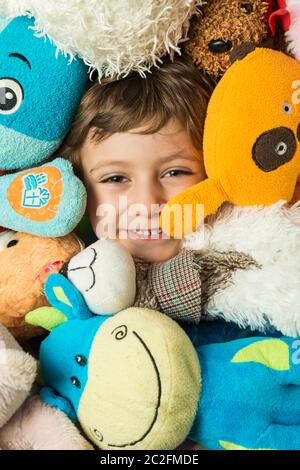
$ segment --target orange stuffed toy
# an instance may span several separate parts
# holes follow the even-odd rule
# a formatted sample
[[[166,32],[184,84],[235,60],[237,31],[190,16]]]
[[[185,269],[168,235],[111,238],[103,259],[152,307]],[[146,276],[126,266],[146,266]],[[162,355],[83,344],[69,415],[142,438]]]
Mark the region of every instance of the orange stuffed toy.
[[[24,316],[32,310],[48,304],[45,297],[43,288],[45,280],[50,273],[59,271],[63,264],[81,251],[82,246],[78,238],[73,234],[60,238],[45,238],[8,231],[0,234],[0,323],[7,327],[18,340],[28,339],[38,334],[41,330],[25,323]]]
[[[215,212],[223,202],[228,201],[238,206],[271,205],[279,200],[292,201],[300,169],[300,64],[294,59],[278,51],[260,48],[256,49],[252,44],[246,44],[235,51],[238,59],[228,70],[216,88],[209,104],[204,133],[204,160],[208,179],[198,184],[172,199],[162,212],[161,221],[163,230],[173,236],[180,237],[196,230],[205,217]],[[188,224],[186,218],[189,210],[192,215]],[[199,210],[200,204],[204,210]]]

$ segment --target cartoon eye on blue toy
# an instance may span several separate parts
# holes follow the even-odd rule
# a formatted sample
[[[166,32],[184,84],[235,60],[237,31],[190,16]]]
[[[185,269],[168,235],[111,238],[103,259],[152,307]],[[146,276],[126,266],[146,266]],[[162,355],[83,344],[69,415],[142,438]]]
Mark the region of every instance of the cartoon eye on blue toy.
[[[0,137],[1,141],[0,154],[0,169],[9,170],[21,169],[41,162],[57,148],[67,132],[88,80],[87,69],[82,60],[74,60],[70,64],[68,58],[61,53],[56,57],[56,48],[49,39],[37,38],[32,29],[36,20],[25,17],[19,17],[5,23],[0,30]]]

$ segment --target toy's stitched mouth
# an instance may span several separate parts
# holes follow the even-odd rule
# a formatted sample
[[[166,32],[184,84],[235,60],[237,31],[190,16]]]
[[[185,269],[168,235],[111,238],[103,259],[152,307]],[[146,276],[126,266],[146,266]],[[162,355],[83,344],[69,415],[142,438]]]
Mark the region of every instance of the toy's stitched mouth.
[[[162,391],[161,380],[159,370],[155,360],[150,350],[146,344],[140,336],[134,331],[132,333],[134,334],[145,350],[154,368],[157,381],[157,403],[156,405],[153,419],[150,425],[144,434],[138,439],[132,442],[124,444],[106,444],[110,447],[115,447],[120,448],[131,447],[137,444],[145,439],[149,434],[153,428],[157,420],[158,416],[159,409],[161,404],[161,399]],[[101,443],[103,440],[103,436],[99,431],[95,429],[93,433],[96,438],[97,434],[102,436]],[[96,435],[95,433],[96,430]]]
[[[93,267],[97,259],[97,251],[93,248],[91,248],[91,250],[94,254],[93,258],[89,266],[81,266],[74,268],[70,269],[67,267],[66,269],[67,273],[82,270],[90,270],[92,274],[92,282],[91,286],[86,289],[85,292],[86,293],[92,290],[96,283],[96,275],[94,271]]]

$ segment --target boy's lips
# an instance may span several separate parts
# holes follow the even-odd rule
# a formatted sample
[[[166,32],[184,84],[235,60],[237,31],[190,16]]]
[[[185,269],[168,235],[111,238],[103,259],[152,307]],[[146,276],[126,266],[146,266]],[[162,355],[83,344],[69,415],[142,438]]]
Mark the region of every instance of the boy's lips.
[[[161,229],[155,229],[151,230],[129,230],[121,231],[124,235],[124,231],[127,235],[128,239],[136,241],[146,242],[150,242],[161,241],[166,238],[165,237],[165,236]]]

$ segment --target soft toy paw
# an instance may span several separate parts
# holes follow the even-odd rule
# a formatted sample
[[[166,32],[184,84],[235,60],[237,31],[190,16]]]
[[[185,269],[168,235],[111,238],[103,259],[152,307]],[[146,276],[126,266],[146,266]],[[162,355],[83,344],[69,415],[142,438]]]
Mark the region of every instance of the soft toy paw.
[[[41,332],[25,323],[25,314],[32,310],[47,304],[43,289],[44,282],[49,274],[59,271],[65,262],[81,251],[82,247],[80,240],[73,234],[60,238],[44,238],[22,233],[8,231],[0,234],[0,323],[6,326],[20,340],[25,340]]]
[[[172,199],[162,212],[162,229],[173,236],[181,237],[195,230],[207,215],[214,213],[223,202],[228,201],[238,206],[271,205],[279,200],[292,201],[295,190],[300,166],[300,137],[298,87],[300,72],[300,65],[296,60],[280,52],[261,48],[255,49],[253,45],[245,45],[236,51],[236,55],[243,58],[232,65],[217,86],[209,104],[204,133],[204,159],[208,179]],[[190,223],[185,223],[191,213]]]
[[[209,0],[200,10],[200,14],[194,17],[191,22],[189,33],[189,41],[185,43],[184,48],[187,53],[191,56],[193,61],[200,69],[213,78],[217,78],[224,74],[231,64],[230,54],[235,47],[246,42],[252,42],[259,46],[268,35],[268,20],[270,1],[264,0],[254,0],[242,2],[239,0]]]
[[[39,0],[5,0],[10,13],[16,15],[31,13],[37,20],[35,28],[40,35],[49,35],[64,54],[69,54],[72,58],[78,54],[87,64],[98,71],[100,77],[117,77],[127,75],[132,71],[137,71],[142,74],[149,70],[152,65],[159,65],[161,56],[178,51],[178,44],[186,38],[191,15],[195,12],[196,6],[202,4],[203,0],[119,0],[115,2],[108,0],[83,0],[79,2],[59,0],[44,0],[42,4]]]
[[[130,253],[117,242],[106,240],[99,240],[75,256],[63,267],[62,272],[82,294],[90,310],[95,314],[107,315],[116,313],[133,305],[136,293],[136,274],[134,262]]]
[[[82,61],[75,59],[72,63],[61,53],[56,56],[56,46],[47,38],[36,38],[33,29],[36,21],[25,16],[9,19],[2,18],[0,22],[0,136],[1,143],[0,154],[0,168],[4,171],[15,171],[8,175],[0,177],[1,188],[0,209],[0,222],[5,227],[42,236],[63,236],[71,232],[79,222],[84,212],[86,204],[86,194],[83,184],[75,177],[70,163],[62,159],[57,159],[41,167],[39,165],[48,158],[59,146],[67,132],[74,114],[86,87],[88,76],[86,67]]]

